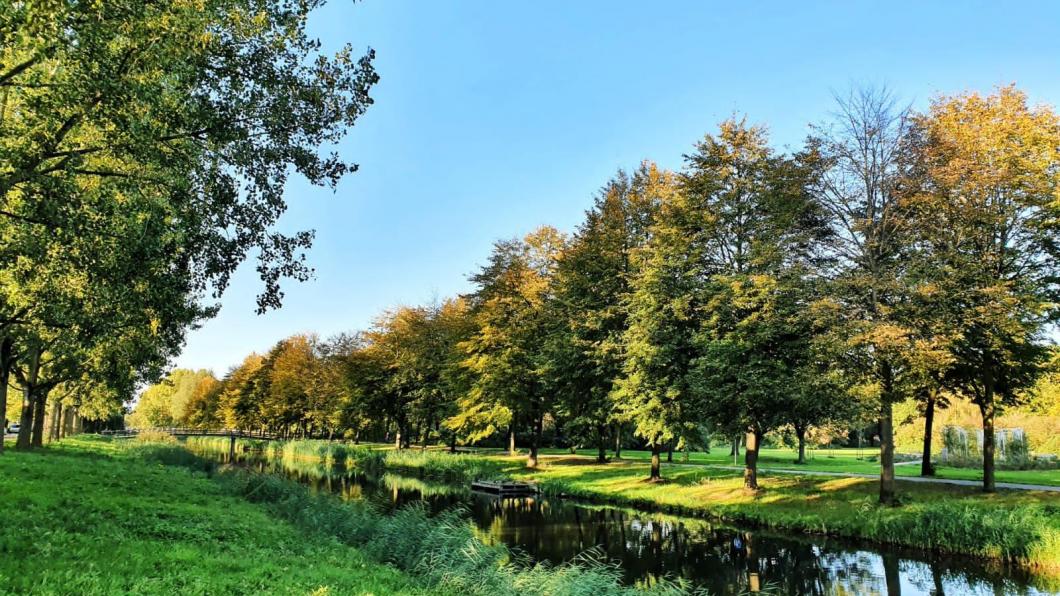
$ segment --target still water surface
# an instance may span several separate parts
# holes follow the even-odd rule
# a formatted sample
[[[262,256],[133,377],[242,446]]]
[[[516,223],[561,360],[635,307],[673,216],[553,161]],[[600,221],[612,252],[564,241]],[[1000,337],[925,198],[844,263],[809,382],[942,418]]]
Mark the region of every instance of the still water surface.
[[[487,543],[503,543],[534,561],[565,562],[591,551],[620,565],[626,582],[648,585],[658,577],[680,577],[715,594],[740,594],[768,587],[781,593],[814,595],[877,594],[885,595],[1052,594],[1034,577],[1018,569],[990,567],[979,561],[823,538],[792,535],[719,525],[701,519],[657,514],[551,498],[501,498],[469,491],[465,488],[389,473],[377,478],[340,467],[326,467],[322,465],[287,467],[281,463],[249,458],[242,463],[259,471],[282,474],[309,486],[313,491],[333,493],[347,500],[366,500],[387,512],[412,503],[421,503],[435,512],[458,506],[464,508],[479,537]]]

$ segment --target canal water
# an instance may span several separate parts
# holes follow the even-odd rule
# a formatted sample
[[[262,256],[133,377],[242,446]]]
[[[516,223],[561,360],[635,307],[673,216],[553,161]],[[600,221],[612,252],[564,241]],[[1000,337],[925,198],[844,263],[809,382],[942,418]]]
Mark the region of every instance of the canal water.
[[[773,593],[817,595],[886,595],[1049,594],[1054,593],[1023,570],[983,564],[979,561],[804,535],[792,535],[715,524],[701,519],[666,515],[595,505],[566,499],[538,497],[500,498],[456,486],[390,473],[375,477],[340,467],[289,465],[250,458],[241,463],[261,472],[281,474],[307,485],[315,492],[330,492],[346,500],[366,500],[386,512],[419,502],[433,512],[462,507],[479,538],[488,543],[502,543],[533,561],[564,562],[586,555],[619,563],[627,583],[650,586],[659,577],[683,578],[718,595],[741,594],[766,589]]]

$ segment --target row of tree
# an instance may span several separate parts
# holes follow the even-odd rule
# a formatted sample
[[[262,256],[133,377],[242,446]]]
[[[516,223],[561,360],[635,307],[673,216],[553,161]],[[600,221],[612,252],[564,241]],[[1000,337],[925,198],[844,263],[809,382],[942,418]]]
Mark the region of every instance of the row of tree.
[[[371,330],[322,342],[308,335],[285,339],[264,356],[252,355],[222,381],[203,381],[180,415],[187,423],[358,437],[394,433],[399,447],[414,439],[475,442],[498,434],[526,433],[532,467],[547,426],[579,443],[596,445],[603,460],[608,443],[626,429],[652,449],[651,478],[660,478],[660,452],[703,443],[706,436],[745,437],[745,483],[757,489],[757,453],[767,432],[792,427],[802,447],[810,427],[869,418],[879,423],[882,502],[895,500],[892,404],[916,398],[926,413],[925,462],[929,462],[932,413],[948,399],[965,397],[980,407],[984,428],[984,489],[993,491],[993,421],[999,409],[1016,402],[1043,371],[1050,347],[1045,334],[1059,312],[1057,247],[1060,224],[1060,120],[1050,108],[1033,106],[1012,86],[985,96],[973,93],[937,98],[923,114],[900,108],[886,90],[861,89],[840,100],[834,121],[814,127],[802,149],[785,155],[771,149],[765,129],[734,118],[696,144],[680,172],[665,171],[648,162],[607,182],[573,236],[545,226],[520,239],[497,242],[486,264],[470,278],[475,289],[466,296],[428,307],[400,308],[384,315]]]
[[[0,0],[0,421],[5,419],[9,386],[22,391],[18,448],[35,446],[81,417],[104,418],[119,410],[143,382],[156,379],[182,346],[186,330],[217,312],[215,303],[237,265],[255,255],[265,288],[257,301],[261,310],[279,305],[281,278],[303,279],[310,273],[301,257],[312,233],[285,236],[273,227],[285,209],[284,182],[295,172],[317,185],[333,185],[355,166],[318,149],[339,139],[371,102],[367,92],[377,80],[370,52],[358,58],[348,46],[332,56],[321,55],[319,43],[305,34],[305,20],[320,0],[206,0],[199,2],[112,0],[105,2],[31,2]]]

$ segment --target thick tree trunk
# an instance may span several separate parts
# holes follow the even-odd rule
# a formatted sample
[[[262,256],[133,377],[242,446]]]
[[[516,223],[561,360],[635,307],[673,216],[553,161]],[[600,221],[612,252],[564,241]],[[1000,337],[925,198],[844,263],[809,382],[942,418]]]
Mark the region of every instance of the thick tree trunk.
[[[47,426],[48,431],[47,438],[47,442],[56,442],[59,438],[59,431],[62,408],[58,400],[54,400],[50,408],[49,419]]]
[[[620,424],[616,424],[614,431],[615,444],[614,453],[614,459],[621,459],[622,439],[622,428]]]
[[[20,431],[16,443],[16,448],[21,450],[31,448],[32,429],[34,418],[34,409],[36,401],[37,382],[40,370],[40,362],[41,354],[38,345],[30,345],[27,354],[27,358],[25,376],[22,380],[23,390],[22,410],[20,417]]]
[[[657,481],[661,480],[661,470],[660,445],[654,442],[651,446],[651,458],[650,481]]]
[[[534,429],[531,440],[530,452],[527,463],[527,467],[532,468],[536,468],[538,464],[538,453],[543,431],[543,418],[539,416],[535,422]]]
[[[795,429],[798,443],[798,457],[796,463],[799,464],[806,464],[805,449],[805,444],[806,428],[802,425],[795,425]]]
[[[61,437],[65,438],[74,434],[74,424],[77,413],[77,409],[76,406],[68,406],[64,408],[62,423]]]
[[[456,453],[457,447],[457,435],[455,431],[451,433],[449,445],[449,453]]]
[[[10,370],[12,362],[12,340],[8,337],[4,337],[0,342],[0,425],[2,425],[2,435],[0,435],[0,454],[2,454],[4,449],[4,437],[7,431],[7,421],[6,416],[8,389],[10,377]]]
[[[33,418],[32,447],[42,447],[45,430],[45,418],[49,388],[39,387],[35,393],[35,400]]]
[[[746,488],[756,490],[759,488],[757,480],[757,465],[762,434],[756,430],[749,430],[746,435],[745,452],[745,459],[744,482]]]
[[[894,505],[896,489],[895,484],[893,423],[893,410],[890,388],[886,388],[881,400],[879,424],[880,440],[880,469],[881,467],[879,502],[886,505]]]
[[[933,425],[936,403],[936,393],[933,389],[927,396],[925,412],[925,421],[921,468],[921,476],[934,476],[935,474],[931,459],[932,453],[932,443]]]
[[[514,456],[517,454],[516,447],[516,436],[514,422],[509,426],[509,444],[508,451],[510,456]]]
[[[668,464],[673,462],[673,457],[674,447],[673,442],[668,443],[667,456],[667,460]]]
[[[992,384],[987,386],[985,393],[987,398],[979,405],[983,421],[983,442],[982,446],[983,458],[983,492],[992,493],[996,491],[995,478],[995,430],[994,426],[996,409],[993,400],[993,389]]]
[[[20,416],[20,428],[16,443],[16,449],[22,450],[31,448],[31,441],[33,417],[33,412],[35,401],[31,387],[25,386],[23,390],[22,408]]]

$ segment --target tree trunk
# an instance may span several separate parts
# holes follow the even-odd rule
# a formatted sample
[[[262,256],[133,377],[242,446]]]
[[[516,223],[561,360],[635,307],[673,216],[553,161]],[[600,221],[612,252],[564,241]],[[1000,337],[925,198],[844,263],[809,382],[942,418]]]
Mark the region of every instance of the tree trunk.
[[[449,447],[449,453],[456,453],[457,447],[457,435],[455,431],[453,431],[450,438]]]
[[[527,463],[527,467],[532,468],[536,468],[538,464],[538,452],[543,430],[543,417],[539,416],[535,422],[534,429],[532,434],[530,452]]]
[[[667,456],[667,463],[672,463],[673,461],[673,457],[674,447],[673,442],[668,443]]]
[[[798,457],[796,463],[802,465],[806,463],[805,452],[805,444],[806,428],[802,425],[795,425],[795,429],[798,442]]]
[[[884,394],[881,399],[879,426],[880,438],[880,464],[881,468],[879,502],[885,505],[894,505],[896,489],[895,484],[893,424],[893,409],[889,390],[885,389]]]
[[[622,429],[620,424],[616,424],[614,431],[615,444],[614,453],[614,458],[617,460],[621,459],[622,439]]]
[[[982,446],[983,458],[983,492],[992,493],[996,491],[995,480],[995,430],[994,426],[996,409],[993,400],[993,390],[992,383],[986,386],[984,400],[980,407],[983,423],[983,442]]]
[[[744,482],[746,488],[756,490],[759,488],[757,480],[757,464],[762,434],[757,430],[749,430],[746,435],[745,452],[745,459]]]
[[[59,430],[62,408],[58,400],[54,400],[51,407],[49,423],[47,425],[48,432],[47,439],[48,442],[56,442],[59,438]]]
[[[741,439],[743,438],[738,434],[731,443],[730,450],[730,456],[739,457],[740,453]]]
[[[62,421],[61,438],[65,438],[73,434],[73,426],[74,420],[77,410],[75,406],[65,406]]]
[[[598,438],[598,446],[597,463],[606,463],[606,433],[605,435],[606,427],[602,425],[597,427]]]
[[[396,449],[400,450],[402,446],[402,434],[400,429],[396,432],[395,439],[395,449]]]
[[[34,399],[31,387],[24,387],[23,391],[22,408],[20,416],[20,428],[16,443],[16,449],[22,450],[31,448],[31,441],[33,417]]]
[[[925,412],[925,423],[923,447],[922,451],[921,476],[934,476],[935,474],[931,459],[932,445],[933,423],[935,412],[937,393],[932,389],[927,396]]]
[[[514,456],[517,454],[516,449],[516,438],[514,422],[509,426],[509,444],[508,451],[510,456]]]
[[[2,425],[2,435],[0,435],[0,454],[3,454],[4,444],[4,438],[7,432],[7,421],[6,416],[8,389],[10,377],[10,370],[12,362],[12,340],[8,337],[4,337],[0,343],[0,425]]]
[[[32,447],[42,447],[45,430],[45,426],[44,422],[46,411],[46,407],[49,388],[42,387],[38,387],[35,393],[35,400],[33,418]]]
[[[26,374],[23,385],[23,392],[22,409],[20,417],[20,429],[15,448],[22,450],[31,448],[32,427],[34,418],[34,407],[36,402],[35,393],[40,367],[40,349],[35,345],[31,345],[27,353]]]
[[[661,470],[660,449],[660,445],[654,442],[651,446],[651,460],[650,481],[657,481],[661,480]]]

